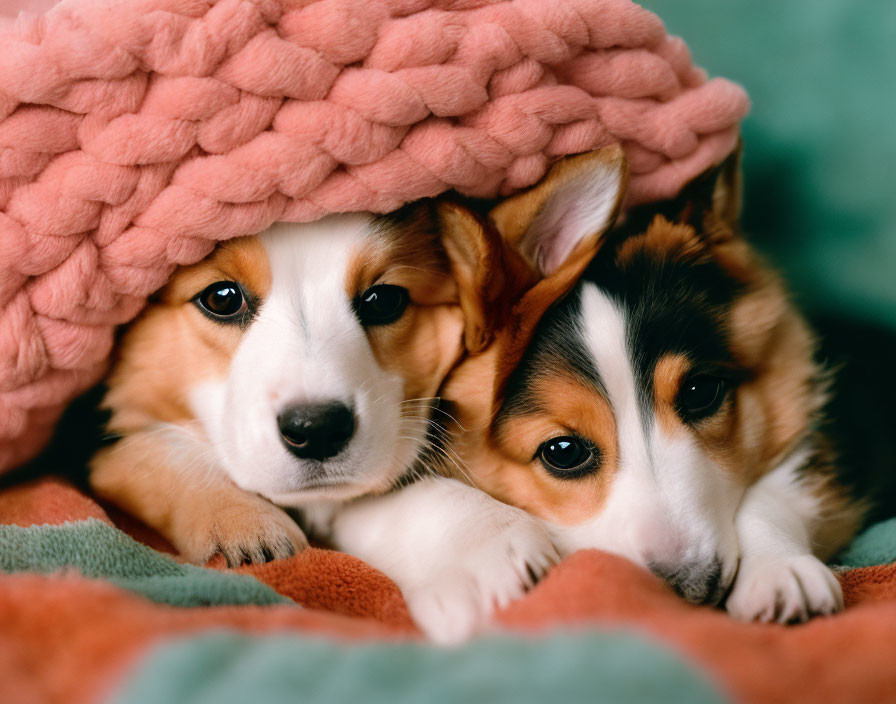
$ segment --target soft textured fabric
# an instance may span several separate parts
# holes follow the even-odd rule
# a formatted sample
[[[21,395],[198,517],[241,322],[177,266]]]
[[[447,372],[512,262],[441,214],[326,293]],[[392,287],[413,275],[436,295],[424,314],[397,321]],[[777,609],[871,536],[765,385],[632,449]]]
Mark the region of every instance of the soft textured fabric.
[[[896,517],[870,527],[855,539],[852,543],[837,559],[837,563],[849,567],[865,567],[890,562],[896,559]]]
[[[0,21],[0,469],[22,463],[46,440],[65,402],[103,375],[115,325],[131,319],[177,265],[198,261],[220,239],[259,231],[276,219],[304,221],[337,211],[394,209],[402,203],[452,188],[474,196],[493,196],[533,184],[555,158],[620,140],[626,147],[632,168],[631,203],[669,195],[732,148],[748,101],[741,88],[693,67],[685,43],[666,34],[659,18],[628,0],[66,0],[44,14]]]
[[[160,603],[176,606],[194,606],[248,604],[264,605],[290,602],[248,575],[231,574],[178,563],[171,558],[137,542],[122,532],[96,519],[53,526],[33,526],[27,527],[0,525],[0,572],[17,572],[54,573],[62,569],[73,570],[89,578],[101,578]]]
[[[0,0],[0,16],[6,16],[13,17],[17,16],[19,12],[26,12],[36,14],[45,12],[58,4],[58,0]]]
[[[483,662],[494,666],[478,669],[482,691],[507,685],[502,658],[526,657],[530,646],[496,646],[487,633],[485,643],[461,650],[456,657],[416,651],[419,635],[398,589],[390,580],[355,558],[327,550],[309,549],[290,559],[239,570],[244,581],[234,588],[232,569],[182,567],[112,529],[112,518],[88,497],[62,481],[47,479],[0,492],[0,553],[8,574],[0,574],[0,702],[98,702],[118,691],[146,697],[146,677],[171,677],[166,694],[182,691],[214,696],[219,662],[213,656],[219,646],[237,669],[271,647],[261,641],[230,636],[211,650],[191,639],[222,629],[245,635],[293,635],[283,642],[287,652],[327,653],[362,668],[390,661],[389,653],[429,666],[472,668],[480,653],[492,652]],[[596,628],[632,631],[676,653],[734,701],[791,704],[798,702],[890,702],[896,687],[896,638],[896,563],[851,569],[840,574],[847,606],[845,613],[793,627],[737,623],[718,610],[688,605],[653,575],[618,556],[583,550],[558,565],[528,595],[497,615],[495,629],[535,638],[531,653],[557,629],[583,631],[583,638],[594,647],[604,639],[586,635]],[[636,689],[648,666],[640,661],[617,664],[615,684]],[[881,561],[896,559],[896,523],[886,522],[876,529]],[[424,681],[396,663],[391,691],[400,693]],[[555,694],[559,702],[568,700],[600,670],[584,673]],[[581,641],[560,636],[547,642],[546,662]],[[172,657],[163,644],[185,637],[183,667],[169,669]],[[665,668],[663,677],[672,692],[681,684],[681,671]],[[551,673],[525,664],[520,678],[531,676],[533,685]],[[321,672],[321,688],[338,672],[351,684],[352,670]],[[295,681],[272,665],[275,688]],[[318,637],[336,638],[341,645],[309,643]],[[377,655],[375,643],[409,642],[399,650],[387,643]],[[359,649],[343,646],[357,640],[373,643]],[[261,582],[282,595],[275,601]],[[142,539],[162,545],[142,529]],[[231,690],[225,677],[219,682],[225,692]],[[650,691],[663,683],[650,678]],[[28,512],[39,527],[28,527]]]
[[[563,633],[539,639],[487,637],[455,650],[422,647],[415,644],[374,645],[366,644],[347,645],[329,640],[287,636],[258,637],[234,633],[216,633],[161,646],[144,661],[111,700],[111,704],[149,704],[185,702],[192,704],[269,704],[298,700],[304,704],[348,702],[371,704],[494,704],[506,702],[533,704],[555,701],[571,704],[667,704],[672,701],[693,704],[721,703],[727,699],[682,658],[644,637],[629,633],[613,632]]]

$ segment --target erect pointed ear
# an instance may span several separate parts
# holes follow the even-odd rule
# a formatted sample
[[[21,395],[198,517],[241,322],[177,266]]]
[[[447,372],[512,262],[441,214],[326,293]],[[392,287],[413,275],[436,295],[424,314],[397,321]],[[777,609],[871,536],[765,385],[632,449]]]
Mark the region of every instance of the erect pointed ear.
[[[684,214],[684,219],[700,229],[703,215],[709,211],[722,221],[736,230],[740,217],[742,197],[742,171],[741,166],[742,140],[739,140],[735,149],[721,163],[711,167],[689,182],[673,200],[679,212]]]
[[[734,225],[739,221],[742,207],[742,153],[743,141],[739,139],[736,148],[722,163],[718,168],[713,190],[711,203],[713,212],[729,224]]]
[[[500,403],[504,385],[522,354],[536,325],[546,310],[572,288],[600,247],[604,234],[613,224],[619,212],[627,184],[628,172],[624,151],[618,144],[559,161],[537,185],[525,192],[505,199],[490,212],[489,217],[505,244],[505,271],[511,271],[515,266],[516,275],[508,274],[508,283],[512,290],[512,334],[501,354],[493,397],[496,404]]]
[[[598,248],[602,236],[612,225],[618,213],[627,183],[627,163],[621,146],[614,145],[564,159],[555,164],[544,178],[533,188],[504,200],[490,212],[489,217],[506,243],[522,257],[539,278],[548,278],[559,274],[570,261],[587,263]]]
[[[460,305],[464,318],[464,343],[467,350],[474,353],[482,350],[491,342],[494,328],[500,315],[497,304],[501,296],[506,274],[503,264],[503,245],[495,230],[462,204],[448,200],[440,200],[437,205],[437,209],[442,243],[451,265],[451,273],[458,287]]]

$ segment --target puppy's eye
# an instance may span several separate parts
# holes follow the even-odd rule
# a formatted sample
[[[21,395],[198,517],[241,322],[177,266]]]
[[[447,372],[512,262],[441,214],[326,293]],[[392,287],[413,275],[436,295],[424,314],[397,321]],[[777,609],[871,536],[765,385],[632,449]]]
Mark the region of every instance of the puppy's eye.
[[[386,284],[378,284],[369,288],[356,298],[355,303],[356,312],[362,324],[366,326],[386,325],[396,321],[402,316],[409,302],[409,293],[404,287]]]
[[[677,409],[680,416],[687,422],[695,422],[706,418],[716,413],[726,398],[729,387],[729,381],[723,378],[707,374],[697,374],[686,378],[679,391],[677,399]]]
[[[547,471],[555,477],[563,479],[573,479],[582,477],[592,473],[598,468],[600,456],[599,450],[589,442],[573,436],[560,436],[549,440],[542,445],[537,452],[537,456]]]
[[[199,309],[213,319],[222,322],[239,322],[249,310],[247,298],[239,284],[228,281],[219,281],[209,286],[196,296],[194,300]]]

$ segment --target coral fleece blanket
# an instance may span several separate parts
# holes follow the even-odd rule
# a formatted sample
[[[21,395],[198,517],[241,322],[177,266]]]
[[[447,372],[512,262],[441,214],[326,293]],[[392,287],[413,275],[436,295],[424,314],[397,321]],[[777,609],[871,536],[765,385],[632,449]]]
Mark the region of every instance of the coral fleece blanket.
[[[498,615],[495,630],[457,649],[441,649],[423,644],[397,588],[381,574],[349,556],[313,548],[291,559],[237,570],[184,566],[171,557],[159,539],[122,519],[115,522],[100,506],[62,480],[46,479],[0,492],[0,702],[199,702],[354,701],[397,702],[455,701],[760,702],[892,702],[896,691],[896,521],[880,524],[859,538],[840,561],[856,567],[840,573],[848,607],[844,613],[793,627],[737,623],[713,608],[688,606],[651,574],[609,553],[579,552],[559,565],[525,597]]]
[[[748,104],[742,89],[722,79],[710,79],[692,64],[685,43],[667,35],[659,18],[628,0],[64,0],[44,14],[0,18],[0,471],[22,463],[47,440],[67,400],[96,382],[105,370],[115,326],[132,318],[177,265],[196,262],[220,239],[258,232],[275,220],[307,221],[337,211],[388,211],[408,201],[452,189],[489,198],[533,184],[554,159],[617,141],[625,145],[632,168],[630,203],[672,195],[682,184],[730,151]],[[22,0],[33,9],[48,4]]]

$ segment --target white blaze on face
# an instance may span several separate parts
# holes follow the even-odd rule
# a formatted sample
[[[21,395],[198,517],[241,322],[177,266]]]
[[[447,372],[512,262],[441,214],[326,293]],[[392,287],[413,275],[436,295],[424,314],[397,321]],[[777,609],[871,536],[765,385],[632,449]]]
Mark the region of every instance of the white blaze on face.
[[[581,292],[581,314],[583,343],[603,384],[617,423],[619,450],[619,466],[612,478],[607,498],[598,514],[577,526],[550,525],[550,529],[563,553],[585,548],[598,548],[619,554],[643,565],[707,563],[718,557],[726,574],[733,573],[737,559],[737,545],[734,533],[734,514],[743,492],[702,449],[694,436],[683,427],[674,436],[663,430],[648,399],[652,398],[652,392],[639,388],[636,370],[637,352],[630,349],[625,310],[592,283],[585,283]]]
[[[400,414],[404,385],[402,378],[379,367],[345,285],[352,258],[369,238],[377,236],[371,216],[364,214],[335,215],[311,224],[277,223],[259,237],[268,255],[272,276],[271,291],[243,336],[225,380],[200,386],[191,397],[197,417],[201,419],[223,466],[238,486],[263,495],[278,503],[299,505],[309,498],[343,499],[386,488],[411,465],[424,440],[401,427]],[[301,404],[340,403],[355,411],[356,431],[342,452],[324,461],[301,459],[288,452],[280,436],[276,417],[286,409]]]

